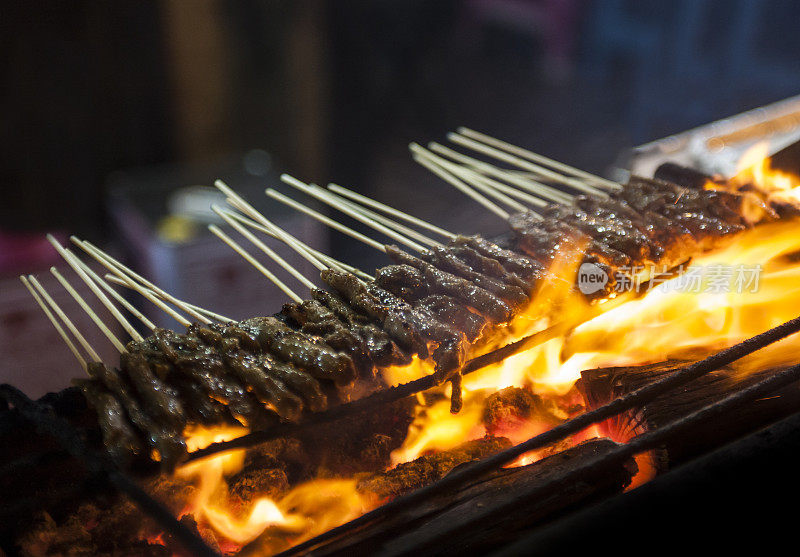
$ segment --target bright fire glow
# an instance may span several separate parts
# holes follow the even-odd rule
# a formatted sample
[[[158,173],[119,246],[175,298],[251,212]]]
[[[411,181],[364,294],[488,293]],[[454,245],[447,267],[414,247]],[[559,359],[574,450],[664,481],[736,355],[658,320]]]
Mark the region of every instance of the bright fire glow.
[[[569,323],[573,325],[538,346],[464,377],[464,407],[457,416],[449,413],[449,384],[433,390],[422,397],[404,444],[392,454],[393,464],[408,462],[428,452],[446,450],[486,434],[483,414],[487,397],[506,387],[525,387],[538,395],[539,404],[530,416],[501,425],[495,432],[518,443],[568,418],[576,405],[574,385],[582,370],[603,366],[641,364],[676,358],[697,359],[796,317],[800,300],[800,237],[797,219],[762,225],[743,233],[727,246],[696,258],[678,275],[658,282],[635,300],[626,294],[600,305],[601,314],[563,286],[574,283],[575,264],[559,262],[558,272],[564,281],[551,281],[514,323],[480,348],[482,353],[558,323]],[[250,502],[245,510],[232,505],[224,478],[242,468],[245,451],[233,451],[184,466],[177,474],[196,482],[196,496],[187,509],[205,527],[212,528],[221,538],[240,547],[267,531],[265,551],[279,551],[360,515],[381,503],[357,490],[355,479],[318,479],[296,486],[278,500],[262,497]],[[732,181],[735,187],[758,191],[768,200],[800,201],[800,183],[797,178],[772,170],[761,146],[746,155],[741,172]],[[792,337],[736,364],[742,373],[795,361],[797,341]],[[196,429],[188,431],[190,450],[244,434],[244,428]],[[410,365],[382,370],[387,384],[400,384],[433,372],[429,363],[415,359]],[[738,284],[732,276],[727,288],[719,288],[719,270],[753,269],[758,266],[757,284]],[[546,450],[522,456],[514,465],[524,465],[542,458]],[[595,426],[567,442],[573,444],[600,434]],[[687,278],[698,276],[694,290],[686,289]],[[646,480],[646,472],[638,477],[637,484]],[[715,269],[717,274],[699,271]]]

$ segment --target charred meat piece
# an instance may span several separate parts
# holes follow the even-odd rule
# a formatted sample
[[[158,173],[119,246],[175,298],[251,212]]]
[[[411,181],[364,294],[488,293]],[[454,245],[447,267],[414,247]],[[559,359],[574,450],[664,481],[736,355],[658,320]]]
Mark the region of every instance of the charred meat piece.
[[[299,326],[301,332],[321,337],[329,345],[333,348],[348,355],[352,359],[360,377],[374,377],[374,364],[370,358],[364,341],[353,328],[347,325],[332,311],[316,300],[306,300],[299,303],[288,303],[283,306],[282,312],[286,317]]]
[[[322,278],[330,285],[349,300],[351,305],[379,320],[385,329],[393,338],[418,354],[424,359],[428,356],[428,343],[434,343],[435,347],[431,356],[435,363],[437,381],[443,381],[460,370],[466,358],[467,344],[463,334],[439,322],[433,314],[423,308],[414,308],[396,296],[374,284],[365,284],[352,274],[329,270],[322,272]]]
[[[499,279],[505,283],[521,287],[525,292],[529,292],[536,281],[526,281],[514,272],[507,271],[499,261],[485,256],[481,254],[473,248],[466,246],[449,245],[446,249],[470,267],[474,271]]]
[[[485,317],[495,322],[507,322],[513,317],[514,312],[511,306],[497,296],[465,279],[438,269],[432,265],[401,250],[395,246],[387,246],[387,255],[398,263],[407,264],[421,270],[427,282],[430,293],[445,294],[458,299]]]
[[[470,247],[484,257],[496,260],[510,273],[514,273],[531,286],[535,285],[544,275],[547,268],[538,261],[520,253],[502,248],[496,244],[478,236],[459,236],[452,241],[451,245],[457,247]]]
[[[413,326],[406,314],[406,307],[410,308],[407,303],[385,291],[386,295],[379,298],[367,289],[367,285],[353,274],[327,270],[321,273],[322,279],[347,300],[350,306],[367,315],[381,325],[384,331],[405,350],[420,354],[423,358],[427,356],[427,343]]]
[[[697,244],[689,230],[678,222],[648,210],[638,212],[628,205],[623,199],[611,198],[604,198],[580,195],[575,198],[575,205],[588,213],[611,219],[620,217],[627,219],[651,239],[651,254],[654,262],[661,263],[670,266],[686,260],[697,248]]]
[[[692,190],[665,183],[632,176],[628,185],[616,195],[638,211],[648,211],[659,214],[679,223],[689,230],[700,249],[707,249],[716,245],[723,239],[744,229],[740,216],[731,214],[727,209],[720,209],[708,198],[703,196],[703,191]],[[721,214],[725,215],[723,219],[717,217]]]
[[[242,349],[237,335],[224,335],[223,332],[234,328],[230,326],[220,327],[221,331],[192,324],[189,330],[217,350],[230,373],[236,377],[257,396],[261,403],[270,405],[281,418],[291,421],[297,421],[303,409],[303,402],[282,383],[271,376],[260,364],[258,354]]]
[[[456,299],[450,296],[434,294],[420,300],[414,307],[424,307],[436,316],[437,320],[463,333],[469,342],[475,342],[482,334],[487,324],[487,320],[480,315],[470,310]]]
[[[609,218],[593,213],[589,213],[574,205],[550,204],[541,214],[547,219],[556,219],[577,229],[596,242],[600,243],[622,253],[635,262],[654,262],[660,255],[658,246],[651,246],[650,238],[637,228],[630,220],[619,215]]]
[[[164,463],[177,463],[186,453],[186,445],[182,436],[183,428],[154,418],[143,410],[132,390],[114,369],[109,368],[99,362],[88,363],[87,370],[89,375],[104,385],[115,397],[118,402],[123,406],[128,419],[138,430],[146,442],[149,449],[157,451],[160,457]]]
[[[406,264],[399,265],[388,265],[376,270],[375,277],[376,284],[407,302],[412,303],[428,295],[429,291],[428,285],[422,272],[418,269]]]
[[[255,317],[238,323],[238,327],[255,336],[263,351],[268,352],[290,363],[318,378],[331,380],[340,386],[350,384],[357,375],[353,361],[346,355],[338,352],[318,338],[295,331],[274,317]]]
[[[327,291],[317,289],[312,294],[314,299],[330,310],[363,340],[365,349],[373,365],[379,367],[386,367],[394,365],[408,365],[412,359],[410,355],[403,351],[392,339],[390,335],[372,321],[368,316],[358,313],[338,296]]]
[[[105,447],[111,456],[119,462],[127,462],[131,455],[141,452],[142,445],[134,430],[130,425],[123,406],[99,381],[91,379],[82,379],[76,381],[88,403],[96,412]]]
[[[130,381],[143,401],[147,412],[156,419],[164,422],[180,430],[184,428],[187,422],[186,414],[180,401],[177,391],[156,376],[151,370],[146,357],[142,353],[126,352],[120,355],[121,370]]]
[[[463,278],[496,295],[510,305],[513,309],[518,310],[530,300],[526,291],[516,285],[503,282],[497,279],[475,271],[446,248],[437,246],[432,248],[426,253],[422,254],[421,258],[441,270]]]
[[[264,426],[270,423],[268,412],[253,394],[236,378],[229,373],[220,355],[211,347],[206,345],[197,338],[162,329],[156,329],[153,336],[157,349],[147,356],[152,365],[166,367],[169,371],[197,384],[212,398],[225,404],[234,416],[241,416],[250,425],[254,427]]]
[[[427,291],[421,271],[408,265],[390,265],[378,270],[376,274],[376,283],[393,294],[412,304],[414,308],[419,309],[423,308],[433,314],[437,320],[465,334],[468,341],[473,342],[480,336],[487,322],[482,316],[469,310],[463,303],[450,296],[440,294],[432,295],[426,295]]]

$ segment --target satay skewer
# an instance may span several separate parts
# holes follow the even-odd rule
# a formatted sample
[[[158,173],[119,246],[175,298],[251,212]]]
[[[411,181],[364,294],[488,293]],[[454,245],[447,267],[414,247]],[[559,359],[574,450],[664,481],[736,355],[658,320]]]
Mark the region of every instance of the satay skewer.
[[[139,341],[143,338],[114,305],[100,288],[85,272],[79,264],[78,258],[68,250],[63,247],[51,234],[47,234],[47,239],[55,248],[62,257],[109,311],[131,337],[135,340]]]
[[[185,303],[162,289],[153,283],[120,262],[90,242],[81,240],[74,236],[70,239],[88,254],[100,263],[110,271],[124,279],[139,283],[144,287],[160,298],[173,304],[181,309],[195,319],[205,324],[210,324],[209,319],[196,310],[190,305]],[[184,320],[182,317],[179,321]]]
[[[331,198],[357,211],[376,222],[388,227],[405,236],[413,240],[432,247],[441,247],[441,243],[415,230],[376,212],[370,210],[348,199],[338,195],[330,194]]]
[[[183,301],[180,307],[188,307],[220,323],[228,323],[236,320],[221,315],[206,309]],[[106,281],[140,293],[138,289],[132,287],[130,278],[126,279],[122,279],[118,275],[107,273],[104,277]],[[147,293],[148,295],[159,299],[163,302],[164,300],[158,293],[140,285],[138,288]],[[146,297],[149,302],[150,297]],[[153,329],[157,327],[153,325]],[[145,323],[146,326],[150,326]]]
[[[110,286],[107,281],[100,277],[87,265],[78,259],[78,262],[86,273],[99,285],[129,312],[142,322],[145,326],[151,330],[155,328],[155,324],[151,321],[127,300]]]
[[[454,175],[434,163],[430,160],[416,154],[413,157],[415,161],[424,166],[463,193],[467,195],[490,211],[504,220],[508,220],[510,214],[506,211],[490,200],[477,192]]]
[[[87,362],[67,334],[48,306],[40,296],[40,294],[31,286],[31,280],[35,280],[32,274],[29,277],[21,276],[19,278],[48,318],[58,333],[69,349],[78,361],[84,371],[87,371]],[[53,300],[51,307],[59,312],[63,320],[66,315]],[[40,292],[46,294],[45,288],[41,288]],[[86,345],[95,354],[94,350],[89,346],[87,341]],[[64,322],[71,324],[71,321]],[[85,340],[82,335],[79,337]],[[97,361],[100,361],[98,356]],[[37,288],[42,285],[38,285]]]
[[[50,295],[34,275],[28,275],[27,279],[30,283],[39,293],[44,300],[56,314],[78,342],[83,348],[91,361],[101,361],[100,355],[96,352],[66,313]]]
[[[458,133],[469,138],[480,141],[488,145],[495,147],[537,163],[544,165],[587,181],[610,191],[618,191],[623,188],[622,184],[582,170],[533,152],[523,148],[474,130],[462,126],[457,129]]]

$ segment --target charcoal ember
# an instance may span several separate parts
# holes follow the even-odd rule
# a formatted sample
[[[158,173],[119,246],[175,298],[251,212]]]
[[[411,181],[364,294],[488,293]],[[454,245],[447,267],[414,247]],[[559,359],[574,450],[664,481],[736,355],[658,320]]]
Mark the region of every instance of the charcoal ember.
[[[48,513],[43,512],[37,517],[29,530],[16,542],[21,556],[37,557],[45,555],[93,555],[97,552],[92,542],[92,536],[80,521],[74,519],[68,520],[64,525],[59,526]]]
[[[568,417],[570,410],[561,408],[554,401],[546,399],[525,388],[513,387],[508,387],[490,395],[485,402],[482,419],[488,433],[494,435],[500,435],[505,432],[511,431],[534,418],[548,423],[552,425],[556,425]]]
[[[275,500],[288,490],[289,482],[285,470],[281,468],[262,468],[246,467],[228,480],[230,495],[246,503],[257,497],[269,497]]]
[[[222,554],[219,542],[213,530],[206,528],[200,528],[194,516],[189,513],[180,518],[180,522],[204,541],[210,548],[218,553]],[[177,557],[190,557],[190,555],[180,551],[181,544],[168,533],[164,533],[163,538],[166,545],[159,546],[165,549],[169,548],[166,554]]]
[[[383,434],[375,434],[371,436],[370,441],[359,455],[359,459],[367,469],[379,469],[385,466],[390,459],[390,455],[396,446],[391,436]]]
[[[160,474],[146,484],[146,489],[149,494],[169,508],[174,514],[178,514],[186,507],[186,503],[194,498],[197,488],[192,482],[177,477],[173,475]]]
[[[527,389],[515,387],[508,387],[492,394],[486,399],[482,419],[488,433],[491,434],[506,429],[509,425],[527,421],[534,415],[537,405],[541,405],[541,399]]]
[[[316,471],[315,463],[306,450],[300,440],[292,438],[277,438],[248,449],[244,463],[243,470],[254,469],[280,469],[284,471],[290,484],[295,484],[313,476]]]
[[[395,497],[429,484],[443,477],[457,466],[475,460],[483,458],[511,446],[511,442],[507,438],[487,436],[480,439],[469,441],[449,451],[442,451],[428,455],[424,455],[410,462],[400,464],[394,468],[385,472],[367,474],[360,478],[357,484],[357,489],[361,492],[373,493],[380,498]]]
[[[382,470],[390,464],[389,453],[400,446],[405,439],[409,426],[413,419],[415,400],[412,396],[393,403],[384,405],[377,411],[355,415],[329,424],[324,424],[299,436],[308,455],[308,462],[317,463],[330,475],[343,476],[374,470],[377,463]],[[361,459],[365,451],[381,458],[381,463]],[[387,438],[375,437],[380,434]]]

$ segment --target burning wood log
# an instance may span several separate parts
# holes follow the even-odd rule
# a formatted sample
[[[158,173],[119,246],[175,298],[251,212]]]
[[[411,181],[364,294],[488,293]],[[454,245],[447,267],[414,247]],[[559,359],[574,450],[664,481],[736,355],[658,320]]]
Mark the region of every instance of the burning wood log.
[[[637,435],[655,430],[727,395],[741,390],[775,374],[783,368],[770,369],[747,374],[737,373],[728,366],[698,378],[679,389],[658,397],[639,408],[626,411],[602,423],[601,431],[615,441],[625,442]],[[703,425],[686,434],[672,438],[659,450],[651,452],[650,457],[656,472],[662,472],[693,457],[706,452],[795,412],[800,404],[800,390],[794,385],[776,392],[773,396],[761,399],[728,416],[726,420]],[[584,397],[589,410],[602,406],[612,400],[660,379],[674,374],[684,367],[688,362],[668,361],[648,365],[602,368],[584,371],[577,385]]]
[[[511,514],[504,513],[493,517],[490,523],[482,522],[480,528],[469,528],[476,512],[482,513],[502,503],[508,493],[552,481],[581,463],[610,451],[617,445],[609,440],[592,440],[527,466],[499,470],[461,487],[453,492],[433,498],[421,504],[385,518],[340,540],[333,541],[314,550],[314,555],[341,555],[386,553],[405,554],[412,552],[430,552],[446,543],[448,553],[479,553],[515,538],[523,531],[561,515],[568,510],[609,495],[620,492],[629,484],[637,466],[632,460],[623,465],[615,464],[578,482],[560,486],[547,496],[530,501]],[[460,524],[464,525],[458,536],[441,540],[441,532]],[[250,545],[243,554],[259,554],[258,541]]]

